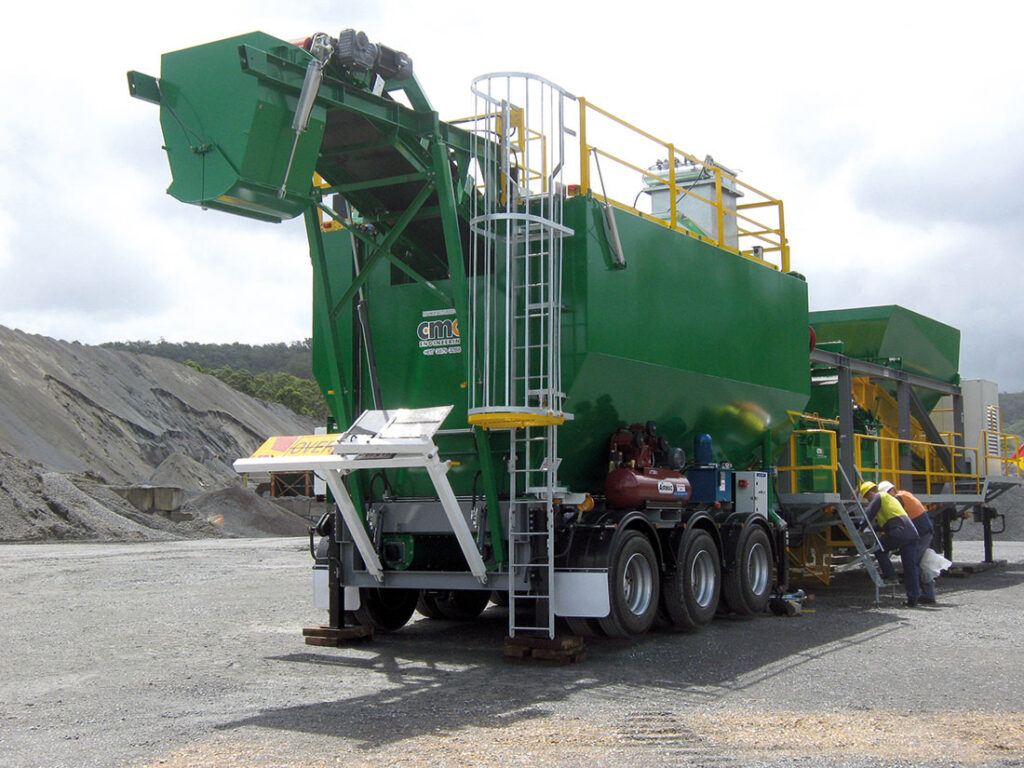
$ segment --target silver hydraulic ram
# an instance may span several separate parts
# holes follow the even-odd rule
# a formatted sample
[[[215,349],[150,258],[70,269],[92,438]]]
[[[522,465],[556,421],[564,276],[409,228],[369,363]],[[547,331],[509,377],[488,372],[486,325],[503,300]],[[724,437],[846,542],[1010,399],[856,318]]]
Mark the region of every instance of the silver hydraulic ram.
[[[292,123],[292,129],[296,133],[282,183],[277,193],[278,200],[286,196],[288,179],[301,134],[308,128],[309,118],[323,78],[323,70],[333,52],[333,48],[330,37],[324,33],[317,33],[312,37],[309,51],[313,58],[308,64]]]

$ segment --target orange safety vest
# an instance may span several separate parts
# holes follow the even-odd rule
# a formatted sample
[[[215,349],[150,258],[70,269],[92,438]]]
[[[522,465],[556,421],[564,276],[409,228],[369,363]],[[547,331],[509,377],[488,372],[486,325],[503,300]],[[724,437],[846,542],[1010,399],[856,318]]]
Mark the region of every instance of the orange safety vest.
[[[911,492],[905,490],[901,490],[896,493],[896,497],[903,506],[909,518],[915,519],[926,512],[925,508],[922,502],[914,496]]]

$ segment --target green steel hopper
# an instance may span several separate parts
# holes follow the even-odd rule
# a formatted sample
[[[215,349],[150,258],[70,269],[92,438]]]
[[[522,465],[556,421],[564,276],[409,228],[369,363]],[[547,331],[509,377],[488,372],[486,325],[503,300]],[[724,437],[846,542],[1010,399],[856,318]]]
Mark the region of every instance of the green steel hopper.
[[[491,588],[508,589],[510,636],[522,631],[554,633],[554,616],[593,617],[609,635],[645,632],[658,600],[658,556],[697,536],[705,554],[707,599],[692,617],[677,598],[668,609],[680,627],[706,623],[715,613],[719,568],[734,611],[763,612],[775,559],[784,574],[786,549],[772,515],[769,471],[810,396],[807,283],[790,270],[781,202],[748,185],[710,157],[700,161],[542,78],[524,73],[496,73],[473,80],[473,117],[441,122],[414,77],[410,57],[347,30],[290,43],[257,32],[164,55],[160,78],[129,72],[131,95],[158,104],[172,180],[168,193],[185,202],[270,222],[303,215],[313,269],[313,371],[343,435],[273,440],[238,468],[318,469],[329,473],[339,512],[320,521],[316,569],[336,628],[351,614],[378,629],[401,626],[416,606],[430,614],[440,606],[479,613]],[[646,144],[645,157],[621,158],[608,149],[619,130]],[[643,480],[653,496],[613,500],[613,473],[625,483]],[[637,572],[637,593],[616,573],[626,557]],[[421,435],[420,414],[441,414]],[[419,440],[412,458],[404,429]],[[356,605],[347,603],[352,585],[359,587]]]
[[[559,403],[554,410],[519,393],[524,409],[564,413],[560,477],[573,490],[600,492],[607,436],[624,423],[655,420],[670,442],[688,447],[696,434],[711,433],[719,456],[741,466],[768,465],[791,427],[789,412],[802,410],[808,397],[806,283],[761,262],[571,185],[566,173],[577,157],[586,157],[587,147],[563,149],[559,158],[529,158],[531,165],[551,164],[538,181],[526,162],[535,134],[526,105],[484,93],[480,117],[463,128],[438,120],[413,76],[410,59],[351,31],[294,45],[258,32],[164,55],[160,79],[129,73],[132,94],[158,103],[173,180],[168,193],[185,202],[273,221],[304,213],[315,271],[314,318],[316,374],[338,423],[349,423],[364,408],[454,404],[448,430],[467,428],[467,412],[516,411],[505,402],[496,407],[486,386],[515,377],[515,362],[488,358],[483,346],[529,335],[525,319],[488,324],[476,307],[487,300],[487,281],[515,279],[486,248],[515,242],[515,228],[557,219]],[[543,136],[545,143],[563,142],[577,131],[582,100],[549,86],[563,121]],[[440,437],[442,446],[468,462],[455,474],[461,492],[469,492],[480,435]],[[574,171],[589,178],[590,164],[576,159]],[[521,217],[486,212],[503,206]]]

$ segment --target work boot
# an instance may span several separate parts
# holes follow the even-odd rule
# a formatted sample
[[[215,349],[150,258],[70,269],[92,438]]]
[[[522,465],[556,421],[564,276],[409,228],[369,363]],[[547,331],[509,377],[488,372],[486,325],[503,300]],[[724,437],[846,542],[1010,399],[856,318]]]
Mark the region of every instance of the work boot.
[[[904,603],[905,607],[912,608],[917,606],[919,600],[911,598],[907,598],[909,599]]]

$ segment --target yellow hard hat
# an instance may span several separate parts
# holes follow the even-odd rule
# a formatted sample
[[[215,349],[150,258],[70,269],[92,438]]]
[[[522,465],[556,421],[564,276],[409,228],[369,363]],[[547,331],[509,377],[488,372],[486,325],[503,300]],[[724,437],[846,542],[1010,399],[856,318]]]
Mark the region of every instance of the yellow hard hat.
[[[864,481],[859,488],[859,494],[863,497],[867,495],[867,493],[873,490],[877,490],[877,486],[874,482],[870,481]]]

